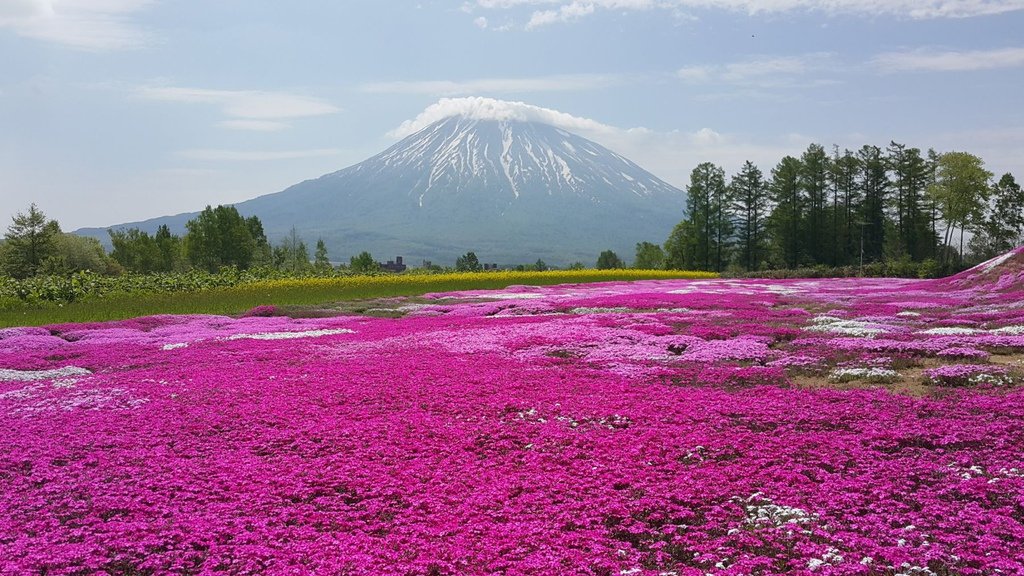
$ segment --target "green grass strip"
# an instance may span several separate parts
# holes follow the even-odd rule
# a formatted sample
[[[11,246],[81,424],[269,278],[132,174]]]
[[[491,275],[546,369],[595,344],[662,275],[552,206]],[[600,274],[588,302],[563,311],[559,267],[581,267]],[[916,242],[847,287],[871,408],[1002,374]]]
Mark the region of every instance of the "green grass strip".
[[[45,325],[50,324],[115,320],[158,314],[213,314],[236,315],[259,305],[294,306],[318,306],[338,302],[377,298],[422,295],[428,293],[483,289],[501,289],[513,285],[545,285],[653,279],[698,279],[715,278],[716,274],[704,272],[623,269],[533,272],[515,272],[511,271],[468,273],[386,275],[274,280],[249,283],[227,288],[219,288],[190,292],[158,293],[119,293],[66,304],[31,305],[20,303],[5,303],[0,309],[0,327]]]

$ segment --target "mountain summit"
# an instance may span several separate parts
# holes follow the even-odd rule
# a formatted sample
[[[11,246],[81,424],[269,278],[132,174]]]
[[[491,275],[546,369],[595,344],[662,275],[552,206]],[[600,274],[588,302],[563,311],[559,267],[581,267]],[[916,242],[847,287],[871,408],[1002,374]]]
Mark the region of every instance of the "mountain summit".
[[[601,250],[612,249],[628,259],[638,241],[662,242],[683,215],[684,194],[623,157],[591,141],[546,123],[513,119],[484,119],[457,115],[434,122],[377,155],[351,167],[291,186],[284,190],[235,205],[243,215],[258,215],[272,241],[287,234],[293,225],[310,242],[321,236],[336,260],[367,249],[379,258],[403,255],[412,263],[424,258],[446,264],[473,249],[483,261],[505,264],[533,262],[540,257],[551,264],[593,261]],[[180,230],[191,214],[117,227],[137,226],[147,231],[165,223]]]

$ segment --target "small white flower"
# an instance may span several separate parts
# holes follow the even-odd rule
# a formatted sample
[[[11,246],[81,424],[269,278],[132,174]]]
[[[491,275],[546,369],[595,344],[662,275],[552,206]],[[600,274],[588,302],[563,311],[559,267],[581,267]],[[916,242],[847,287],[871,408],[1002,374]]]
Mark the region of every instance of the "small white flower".
[[[927,335],[941,335],[946,336],[969,335],[979,334],[982,330],[966,327],[937,327],[918,332],[918,334]]]

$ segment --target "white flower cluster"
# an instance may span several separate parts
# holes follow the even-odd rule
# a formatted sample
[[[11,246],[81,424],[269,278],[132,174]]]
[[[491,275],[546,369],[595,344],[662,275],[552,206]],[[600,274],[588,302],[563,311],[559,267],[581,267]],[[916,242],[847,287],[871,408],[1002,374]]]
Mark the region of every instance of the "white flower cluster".
[[[1003,374],[995,374],[979,373],[968,378],[968,381],[972,384],[980,384],[996,386],[1008,386],[1013,384],[1013,380],[1010,376]]]
[[[287,332],[240,333],[217,339],[230,341],[233,340],[250,339],[259,340],[280,340],[306,338],[318,337],[338,334],[355,333],[350,329],[321,329],[315,330]],[[188,342],[182,342],[178,343],[171,343],[163,345],[161,349],[166,351],[188,347],[192,343]]]
[[[753,527],[766,526],[782,527],[789,524],[798,525],[807,524],[816,520],[818,516],[799,508],[775,504],[769,499],[762,497],[760,493],[756,493],[745,500],[746,524]]]
[[[875,382],[892,382],[900,378],[899,372],[887,368],[875,367],[855,367],[851,368],[839,368],[833,371],[827,378],[833,382],[847,382],[855,380],[865,380]]]
[[[1013,326],[1008,326],[991,330],[990,332],[993,334],[1004,335],[1024,335],[1024,325],[1011,325]]]
[[[983,331],[974,328],[964,327],[937,327],[918,332],[919,334],[926,335],[952,336],[967,335],[974,335]]]
[[[844,558],[836,548],[830,547],[823,555],[821,558],[813,558],[808,561],[808,569],[813,572],[822,567],[823,566],[833,566],[842,562]]]
[[[573,314],[580,314],[584,315],[589,314],[612,313],[628,313],[632,311],[632,309],[625,307],[578,307],[570,310],[569,312]]]
[[[0,381],[26,381],[49,380],[74,376],[80,376],[92,374],[88,369],[71,366],[67,366],[61,368],[48,370],[32,371],[24,371],[8,369],[0,369]]]
[[[812,325],[804,327],[804,331],[819,332],[869,338],[888,332],[885,328],[877,324],[868,322],[855,320],[845,320],[830,316],[818,316],[810,320]]]
[[[317,337],[339,334],[350,333],[355,333],[350,329],[322,329],[318,330],[314,330],[294,332],[270,332],[246,334],[235,334],[227,337],[225,340],[252,339],[259,340],[278,340]]]
[[[903,563],[900,568],[900,571],[893,576],[937,576],[935,572],[926,567],[915,566],[908,563]]]

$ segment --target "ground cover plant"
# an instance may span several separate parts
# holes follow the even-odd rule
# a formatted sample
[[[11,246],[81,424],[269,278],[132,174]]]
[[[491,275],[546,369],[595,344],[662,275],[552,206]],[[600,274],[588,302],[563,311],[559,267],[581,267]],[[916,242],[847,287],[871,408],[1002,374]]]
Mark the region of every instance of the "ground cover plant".
[[[622,269],[608,270],[512,271],[388,274],[335,274],[324,276],[294,277],[266,270],[244,271],[225,269],[218,273],[195,271],[178,273],[136,274],[111,277],[85,272],[61,276],[41,276],[21,280],[0,276],[0,326],[21,326],[63,322],[101,321],[164,313],[189,314],[235,314],[265,302],[273,302],[283,305],[322,305],[331,301],[414,295],[432,291],[495,288],[516,284],[544,285],[571,282],[591,282],[661,278],[712,278],[718,275],[710,272]]]
[[[1024,252],[1016,251],[947,280],[657,280],[452,292],[386,303],[390,318],[361,315],[290,319],[269,302],[241,317],[191,315],[143,317],[116,322],[9,328],[0,333],[0,574],[460,574],[723,575],[757,574],[926,576],[1024,573]]]

